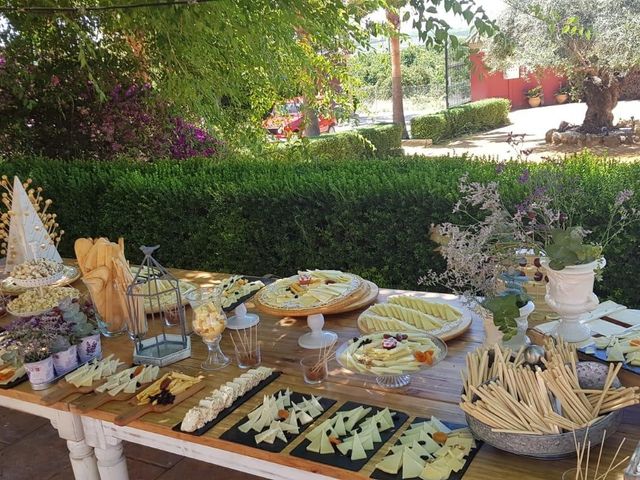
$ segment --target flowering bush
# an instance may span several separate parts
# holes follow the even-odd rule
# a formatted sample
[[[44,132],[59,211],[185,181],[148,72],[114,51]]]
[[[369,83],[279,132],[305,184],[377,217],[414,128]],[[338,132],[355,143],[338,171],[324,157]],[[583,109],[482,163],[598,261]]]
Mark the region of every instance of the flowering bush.
[[[447,222],[431,228],[431,239],[439,245],[439,251],[446,262],[446,270],[441,273],[430,270],[419,282],[423,284],[445,286],[472,302],[483,296],[481,304],[494,314],[494,321],[508,340],[516,331],[515,319],[519,310],[528,300],[514,279],[519,278],[520,258],[525,252],[548,257],[550,268],[561,269],[566,266],[590,263],[600,258],[604,247],[630,224],[640,219],[640,212],[628,205],[635,193],[629,188],[618,192],[609,208],[608,224],[601,230],[599,243],[584,243],[590,231],[572,222],[579,212],[575,212],[575,199],[588,194],[580,191],[580,180],[565,173],[563,163],[557,163],[531,181],[529,170],[525,168],[518,177],[518,182],[529,187],[529,194],[511,210],[503,203],[497,180],[486,183],[469,182],[467,175],[463,175],[458,185],[463,198],[454,205],[453,213],[462,214],[471,221],[462,225]],[[504,165],[497,164],[496,173],[504,172]],[[505,279],[513,287],[504,292]]]
[[[27,363],[38,361],[49,357],[56,346],[68,340],[72,332],[72,325],[64,320],[59,312],[54,311],[39,316],[23,319],[17,319],[7,326],[5,336],[0,343],[0,347],[13,352]]]
[[[90,77],[74,70],[66,70],[67,63],[59,60],[53,64],[25,63],[20,57],[8,58],[0,51],[0,139],[4,154],[35,153],[51,157],[71,158],[81,156],[91,156],[98,159],[110,159],[121,156],[144,160],[163,158],[183,159],[196,156],[211,158],[219,156],[221,143],[203,129],[174,116],[149,83],[127,77],[117,78],[118,70],[111,77],[112,88],[106,94],[97,89]]]

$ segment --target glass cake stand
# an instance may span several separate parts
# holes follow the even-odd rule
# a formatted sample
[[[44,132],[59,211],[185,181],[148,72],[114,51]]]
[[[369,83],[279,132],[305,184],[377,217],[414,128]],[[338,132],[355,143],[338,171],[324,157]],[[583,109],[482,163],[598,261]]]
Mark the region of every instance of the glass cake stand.
[[[384,388],[392,389],[404,387],[410,383],[412,374],[432,368],[439,363],[446,357],[447,351],[447,346],[441,339],[427,333],[418,333],[419,336],[429,338],[438,348],[438,353],[434,356],[431,364],[424,363],[420,370],[396,374],[383,375],[367,369],[362,371],[358,371],[344,363],[342,358],[343,352],[351,345],[350,341],[343,344],[336,350],[336,359],[340,366],[351,372],[364,375],[375,378],[377,384]],[[401,334],[410,335],[416,335],[416,333],[398,332],[388,332],[392,335]],[[358,338],[363,339],[371,335],[363,335]]]

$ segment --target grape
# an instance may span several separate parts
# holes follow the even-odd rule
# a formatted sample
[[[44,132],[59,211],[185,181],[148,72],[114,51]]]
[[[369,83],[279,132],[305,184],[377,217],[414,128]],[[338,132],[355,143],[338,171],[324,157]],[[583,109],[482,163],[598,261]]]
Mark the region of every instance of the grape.
[[[537,268],[541,268],[542,264],[541,266],[540,258],[535,258],[534,260],[534,264]]]
[[[543,274],[541,272],[537,271],[538,272],[535,272],[533,279],[538,282],[543,280]]]

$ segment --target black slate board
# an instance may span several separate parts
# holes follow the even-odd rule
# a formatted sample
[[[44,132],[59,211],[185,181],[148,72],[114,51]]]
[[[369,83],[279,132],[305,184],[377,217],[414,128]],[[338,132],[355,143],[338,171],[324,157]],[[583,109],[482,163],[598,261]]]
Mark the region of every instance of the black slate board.
[[[241,304],[244,303],[255,295],[260,290],[256,290],[248,294],[238,298],[234,303],[227,307],[223,308],[226,314],[232,311]],[[262,281],[265,286],[269,285],[277,280],[277,277],[271,275],[267,275],[262,277],[252,276],[241,276],[250,282],[258,280]]]
[[[472,449],[467,457],[466,457],[464,466],[459,472],[452,472],[448,479],[449,480],[461,480],[473,459],[484,443],[476,439],[476,447]],[[399,472],[394,475],[383,472],[377,469],[373,472],[370,478],[377,480],[402,480],[402,468],[400,468]],[[452,423],[450,422],[441,422],[452,430],[466,427],[466,425]],[[430,420],[429,418],[416,418],[412,423],[413,424],[419,423]],[[399,438],[394,446],[400,444]]]
[[[593,361],[597,361],[603,363],[612,363],[607,360],[607,356],[606,349],[597,349],[594,344],[584,347],[578,348],[578,352],[582,355]],[[629,371],[637,375],[640,375],[640,366],[631,365],[627,362],[623,362],[622,369]],[[588,348],[592,348],[595,350],[594,353],[587,353]]]
[[[172,428],[173,431],[190,434],[196,436],[201,436],[229,415],[245,402],[279,377],[283,373],[278,371],[279,372],[274,372],[268,377],[243,395],[235,400],[230,407],[228,407],[219,412],[217,417],[200,428],[192,432],[182,432],[180,429],[182,422],[179,423]]]
[[[0,389],[10,389],[28,380],[28,375],[26,374],[8,383],[4,384],[0,384]]]
[[[222,434],[220,438],[222,439],[275,453],[279,453],[294,439],[303,433],[310,425],[314,424],[318,417],[308,424],[299,426],[299,433],[295,434],[285,431],[285,435],[290,442],[285,443],[280,439],[276,439],[272,445],[264,442],[260,444],[256,444],[255,439],[256,432],[252,431],[244,433],[237,429],[249,419],[245,416],[231,428]],[[322,397],[319,401],[325,411],[332,407],[336,402],[336,400]],[[292,392],[290,397],[292,402],[299,403],[303,400],[303,396],[310,399],[311,394],[301,394],[297,392]]]
[[[394,428],[388,430],[380,433],[382,442],[374,442],[374,449],[366,451],[367,455],[365,459],[357,461],[351,461],[350,457],[343,455],[336,449],[334,455],[326,454],[320,454],[305,450],[311,441],[305,439],[292,451],[290,455],[356,472],[362,469],[374,455],[394,434],[409,418],[407,414],[390,409],[391,412],[396,414],[393,416],[394,424]],[[346,402],[337,411],[347,411],[362,406],[366,408],[371,407],[371,412],[357,423],[356,427],[366,419],[372,416],[383,408],[355,402]]]

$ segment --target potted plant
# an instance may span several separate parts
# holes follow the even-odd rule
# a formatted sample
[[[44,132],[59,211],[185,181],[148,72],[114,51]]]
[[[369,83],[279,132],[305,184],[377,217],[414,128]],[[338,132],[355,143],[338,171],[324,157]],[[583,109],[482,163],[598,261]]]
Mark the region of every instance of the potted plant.
[[[521,239],[516,235],[519,231],[518,223],[503,205],[496,181],[485,185],[468,181],[466,174],[460,181],[461,199],[454,208],[454,213],[462,214],[473,220],[465,226],[448,223],[432,226],[431,238],[438,246],[438,250],[445,260],[447,269],[441,273],[431,270],[419,282],[424,285],[439,285],[453,291],[485,318],[486,342],[492,344],[501,341],[515,348],[527,344],[529,340],[526,336],[528,317],[535,307],[523,290],[521,281],[523,277],[518,270],[518,250],[522,245]]]
[[[81,302],[67,299],[60,303],[59,308],[65,321],[71,325],[71,338],[73,343],[77,345],[77,351],[79,359],[82,363],[101,356],[101,346],[100,333],[97,325],[95,309],[90,301],[85,301]]]
[[[569,99],[570,91],[570,87],[567,85],[562,85],[555,94],[555,98],[557,103],[562,104],[566,103]]]
[[[32,385],[40,385],[48,383],[54,380],[55,376],[55,371],[48,340],[41,336],[36,335],[21,345],[21,349],[23,353],[23,363],[28,375],[29,380]]]
[[[530,89],[525,92],[525,96],[527,97],[530,107],[537,107],[541,105],[542,101],[543,93],[542,86],[539,85]]]

